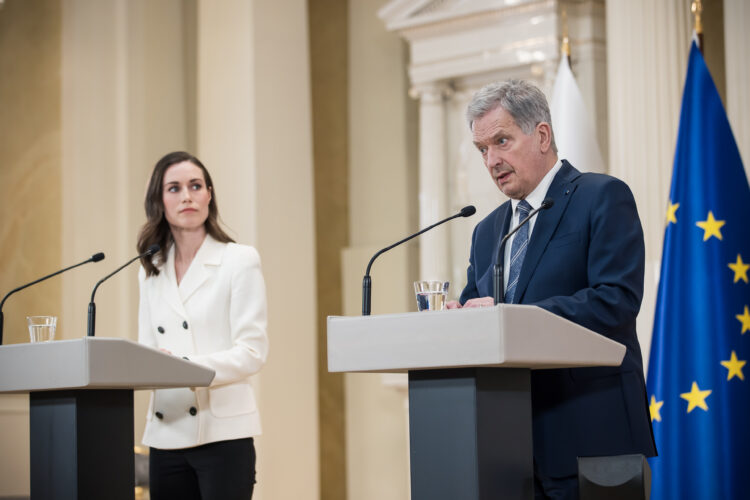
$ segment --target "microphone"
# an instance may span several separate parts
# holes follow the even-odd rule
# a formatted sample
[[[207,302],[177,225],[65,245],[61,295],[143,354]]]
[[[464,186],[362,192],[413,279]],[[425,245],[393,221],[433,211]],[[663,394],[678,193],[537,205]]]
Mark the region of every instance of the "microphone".
[[[2,312],[2,308],[5,302],[9,297],[11,295],[30,286],[50,278],[74,268],[90,262],[98,262],[104,259],[105,257],[104,253],[100,252],[93,255],[88,259],[79,263],[68,267],[38,279],[27,284],[16,288],[7,293],[0,303],[0,346],[2,343],[4,317]]]
[[[554,200],[548,198],[543,200],[540,206],[530,212],[528,216],[506,234],[502,239],[496,256],[496,260],[493,269],[493,297],[495,305],[504,301],[504,292],[503,288],[504,272],[503,266],[504,258],[504,247],[508,239],[534,216],[541,210],[545,210],[553,206]]]
[[[137,260],[144,257],[150,256],[159,251],[160,247],[158,244],[153,244],[143,253],[135,257],[106,276],[97,282],[92,292],[90,302],[88,308],[88,313],[87,336],[92,337],[95,335],[95,324],[96,308],[94,300],[95,294],[98,288],[101,284],[112,276]]]
[[[381,254],[419,235],[435,227],[458,217],[468,217],[476,213],[476,208],[472,205],[461,208],[460,212],[427,227],[377,252],[371,259],[368,264],[365,275],[363,279],[362,306],[362,316],[370,315],[371,305],[371,286],[370,269],[375,259]]]

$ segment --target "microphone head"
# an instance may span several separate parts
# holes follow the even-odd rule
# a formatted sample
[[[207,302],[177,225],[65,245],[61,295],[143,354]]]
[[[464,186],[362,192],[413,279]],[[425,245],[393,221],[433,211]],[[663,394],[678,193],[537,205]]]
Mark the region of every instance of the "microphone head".
[[[155,244],[152,245],[147,249],[146,256],[150,256],[154,254],[160,250],[160,245],[155,243]]]
[[[101,252],[100,252],[93,255],[92,254],[91,261],[94,262],[98,262],[104,259],[105,258],[105,254]]]
[[[544,209],[548,209],[554,205],[554,200],[550,198],[546,198],[541,204],[541,208]]]
[[[461,217],[467,217],[475,214],[476,212],[476,208],[472,205],[468,205],[470,206],[463,207],[460,212]]]

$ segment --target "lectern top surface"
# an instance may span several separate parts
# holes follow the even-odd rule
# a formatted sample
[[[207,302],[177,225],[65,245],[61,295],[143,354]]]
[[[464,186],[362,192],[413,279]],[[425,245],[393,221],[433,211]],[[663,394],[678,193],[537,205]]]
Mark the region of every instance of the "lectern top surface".
[[[482,366],[540,369],[591,366],[617,366],[623,361],[625,346],[574,323],[535,306],[500,304],[495,307],[350,317],[328,317],[328,366],[330,372],[405,372],[410,370]]]
[[[0,346],[0,393],[74,389],[143,389],[177,387],[197,387],[209,385],[214,376],[213,370],[126,339],[86,337],[81,339]]]

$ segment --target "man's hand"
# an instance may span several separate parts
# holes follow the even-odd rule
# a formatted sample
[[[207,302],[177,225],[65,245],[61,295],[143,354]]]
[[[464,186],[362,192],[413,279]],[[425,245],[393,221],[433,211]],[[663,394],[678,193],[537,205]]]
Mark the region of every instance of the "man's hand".
[[[486,296],[488,297],[483,297],[471,299],[466,302],[463,306],[463,308],[489,307],[494,306],[494,301],[493,297]]]
[[[493,297],[483,297],[471,299],[466,302],[463,306],[457,301],[453,300],[446,303],[446,308],[449,309],[470,308],[485,307],[490,307],[494,306],[494,301]]]

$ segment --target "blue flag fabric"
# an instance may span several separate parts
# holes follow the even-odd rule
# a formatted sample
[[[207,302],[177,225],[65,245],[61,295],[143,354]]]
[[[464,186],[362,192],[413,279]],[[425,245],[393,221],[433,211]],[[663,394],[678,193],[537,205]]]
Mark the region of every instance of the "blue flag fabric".
[[[697,45],[692,43],[683,98],[667,218],[647,385],[652,424],[659,456],[649,460],[652,470],[652,499],[750,499],[750,364],[750,283],[750,190],[739,152],[717,91]]]

